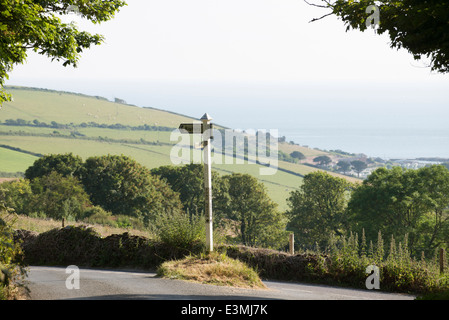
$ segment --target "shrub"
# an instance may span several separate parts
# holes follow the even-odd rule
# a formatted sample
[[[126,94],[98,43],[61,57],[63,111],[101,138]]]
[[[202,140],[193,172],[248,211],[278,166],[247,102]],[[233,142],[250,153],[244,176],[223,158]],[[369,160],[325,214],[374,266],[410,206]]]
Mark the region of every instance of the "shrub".
[[[83,213],[83,220],[86,222],[94,224],[103,224],[107,225],[109,220],[112,218],[112,213],[105,210],[102,207],[98,206],[93,206],[86,208]]]
[[[189,217],[189,215],[182,213],[176,213],[168,215],[161,215],[157,217],[154,227],[154,229],[157,239],[164,244],[173,247],[183,249],[187,249],[192,247],[192,245],[200,247],[205,247],[205,218],[201,216],[193,216]]]
[[[97,232],[91,228],[84,226],[76,227],[68,226],[64,228],[54,229],[40,234],[30,243],[24,243],[24,251],[26,263],[40,265],[91,265],[100,247],[100,240],[101,238]]]
[[[379,231],[376,245],[370,243],[370,248],[367,250],[364,240],[364,234],[362,234],[362,241],[359,243],[357,234],[351,234],[348,238],[344,237],[340,238],[337,243],[333,242],[333,248],[328,248],[327,251],[331,258],[332,263],[329,265],[328,272],[329,280],[334,281],[348,285],[364,288],[367,275],[365,274],[366,268],[370,265],[376,265],[380,270],[380,275],[381,289],[387,291],[415,293],[422,293],[442,290],[449,288],[447,283],[442,281],[437,265],[431,261],[429,262],[418,261],[411,257],[408,245],[407,234],[404,238],[404,243],[399,242],[397,245],[394,237],[391,238],[388,251],[385,250],[382,234]]]
[[[30,202],[33,195],[29,181],[25,179],[21,179],[14,181],[10,181],[2,183],[2,187],[0,190],[0,201],[3,201],[5,206],[14,209],[15,213],[20,214],[30,214]]]
[[[14,214],[0,201],[0,300],[13,299],[18,293],[18,287],[23,286],[22,281],[25,274],[25,270],[22,261],[22,253],[20,245],[14,241],[14,233],[12,227],[14,220]]]
[[[328,256],[308,253],[294,255],[270,249],[256,248],[241,246],[223,246],[220,250],[225,250],[227,255],[232,258],[237,259],[244,262],[250,266],[258,270],[261,276],[265,278],[272,279],[290,281],[314,281],[322,277],[324,273],[322,267],[328,264]]]
[[[261,275],[266,278],[281,280],[314,282],[332,285],[348,286],[365,290],[365,282],[368,276],[365,269],[372,264],[380,268],[380,282],[381,290],[386,291],[420,294],[425,298],[437,297],[441,299],[446,296],[449,289],[449,274],[440,275],[438,266],[432,261],[417,261],[411,257],[406,245],[400,243],[396,245],[392,239],[390,245],[390,250],[387,254],[383,247],[383,239],[379,232],[378,244],[370,244],[368,249],[362,239],[359,243],[357,234],[352,234],[348,237],[334,238],[323,252],[317,251],[313,252],[309,251],[293,255],[272,250],[252,248],[240,246],[224,246],[228,256],[245,262],[260,271]]]
[[[200,252],[200,247],[186,244],[184,248],[175,247],[140,236],[133,236],[126,232],[122,234],[116,234],[103,238],[94,230],[83,226],[77,227],[67,226],[69,227],[55,229],[45,232],[33,237],[26,237],[22,245],[26,263],[36,265],[73,265],[91,267],[129,267],[149,269],[153,269],[165,261],[175,259],[179,259],[191,253],[196,254]]]
[[[138,218],[126,216],[127,215],[118,215],[114,217],[114,218],[116,225],[117,228],[122,228],[133,229],[142,230],[146,229],[146,228],[142,220]]]

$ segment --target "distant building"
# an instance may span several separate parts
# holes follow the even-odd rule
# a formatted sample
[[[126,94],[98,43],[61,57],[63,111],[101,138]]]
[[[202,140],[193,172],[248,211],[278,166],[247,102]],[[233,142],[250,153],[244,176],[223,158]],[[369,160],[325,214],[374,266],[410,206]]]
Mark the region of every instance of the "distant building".
[[[441,162],[434,161],[416,160],[398,160],[397,162],[402,168],[409,169],[417,169],[432,165],[441,164]]]

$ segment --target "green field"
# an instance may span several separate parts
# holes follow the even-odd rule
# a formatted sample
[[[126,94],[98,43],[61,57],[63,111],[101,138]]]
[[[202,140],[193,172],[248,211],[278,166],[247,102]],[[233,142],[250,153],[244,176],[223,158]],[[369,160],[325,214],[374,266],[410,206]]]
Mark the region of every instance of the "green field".
[[[23,169],[28,167],[33,164],[34,161],[38,159],[36,156],[34,156],[16,151],[11,150],[0,147],[0,172],[8,172],[12,173],[17,172],[23,172]]]
[[[93,97],[77,94],[28,88],[7,87],[7,91],[12,94],[14,101],[12,102],[4,103],[1,113],[0,119],[22,119],[31,121],[36,119],[42,122],[74,123],[76,124],[92,122],[111,124],[119,123],[137,126],[145,124],[172,127],[177,127],[181,122],[192,121],[192,118],[156,109],[143,108],[122,104],[116,103]]]
[[[192,122],[193,118],[160,110],[132,106],[110,102],[100,98],[68,93],[26,88],[7,89],[14,97],[14,102],[5,103],[0,111],[0,144],[39,154],[73,153],[85,159],[89,157],[108,154],[127,155],[149,168],[172,164],[170,156],[174,145],[179,141],[170,141],[171,132],[159,130],[155,131],[114,129],[79,126],[83,123],[94,122],[98,124],[120,124],[134,127],[146,124],[150,126],[169,127],[175,129],[183,122]],[[278,170],[276,174],[267,176],[260,175],[259,170],[262,166],[249,162],[242,164],[214,164],[212,168],[221,174],[236,172],[251,174],[264,183],[271,197],[282,209],[286,209],[286,199],[291,191],[297,189],[302,183],[302,176],[318,169],[306,165],[279,161],[279,167],[297,174],[293,174]],[[0,149],[0,172],[23,172],[38,158],[22,152]],[[54,121],[60,124],[71,125],[67,128],[54,128],[30,126],[4,125],[7,119],[21,119],[31,122],[35,120],[49,124]],[[284,152],[300,151],[310,158],[325,153],[323,152],[282,142],[278,148]],[[201,149],[194,149],[187,154],[201,154]]]

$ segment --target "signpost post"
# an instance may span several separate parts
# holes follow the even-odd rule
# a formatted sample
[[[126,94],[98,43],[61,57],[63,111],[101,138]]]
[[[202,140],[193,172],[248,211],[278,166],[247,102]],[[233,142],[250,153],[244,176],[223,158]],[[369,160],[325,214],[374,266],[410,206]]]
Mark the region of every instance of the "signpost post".
[[[200,124],[184,123],[180,125],[179,129],[186,131],[189,134],[202,133],[202,139],[204,166],[204,175],[205,207],[206,229],[206,248],[208,252],[213,252],[213,225],[212,202],[212,192],[211,169],[211,139],[213,139],[212,131],[213,127],[211,123],[212,119],[206,112],[200,120],[202,121],[201,130],[194,130],[200,126]]]

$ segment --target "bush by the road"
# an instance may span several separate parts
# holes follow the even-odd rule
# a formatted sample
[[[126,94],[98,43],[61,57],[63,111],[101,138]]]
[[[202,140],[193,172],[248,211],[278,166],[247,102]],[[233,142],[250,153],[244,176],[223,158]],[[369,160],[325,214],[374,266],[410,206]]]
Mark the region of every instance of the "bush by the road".
[[[326,253],[302,253],[294,255],[279,251],[241,246],[229,246],[223,245],[216,248],[217,252],[225,253],[229,257],[243,262],[258,272],[262,278],[280,280],[310,282],[343,286],[365,289],[365,282],[367,278],[366,269],[369,264],[376,264],[380,269],[380,277],[381,289],[385,291],[404,292],[419,294],[436,293],[449,290],[448,274],[441,275],[431,264],[406,258],[403,254],[399,257],[391,255],[386,259],[381,259],[379,255],[360,255],[348,246]],[[59,265],[64,266],[73,265],[93,267],[127,267],[154,270],[166,261],[182,259],[187,256],[204,254],[204,243],[196,241],[178,246],[174,243],[165,243],[159,239],[154,240],[139,236],[133,236],[128,233],[113,235],[103,238],[89,227],[69,227],[56,229],[37,235],[30,236],[26,231],[16,235],[23,240],[22,246],[26,263],[33,265]]]
[[[139,236],[133,236],[128,233],[124,233],[120,235],[113,235],[103,238],[91,228],[67,226],[68,227],[51,230],[32,237],[23,237],[28,234],[21,231],[16,238],[23,240],[22,246],[24,254],[24,262],[30,265],[59,265],[63,266],[74,265],[92,267],[130,267],[148,269],[154,269],[166,260],[181,258],[188,254],[202,252],[202,243],[193,243],[189,246],[177,247]]]

